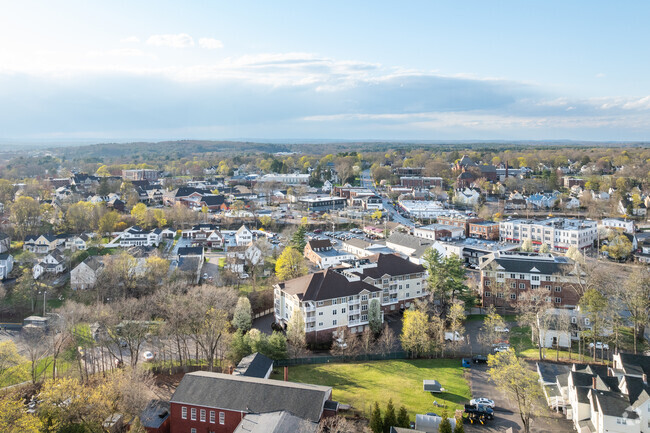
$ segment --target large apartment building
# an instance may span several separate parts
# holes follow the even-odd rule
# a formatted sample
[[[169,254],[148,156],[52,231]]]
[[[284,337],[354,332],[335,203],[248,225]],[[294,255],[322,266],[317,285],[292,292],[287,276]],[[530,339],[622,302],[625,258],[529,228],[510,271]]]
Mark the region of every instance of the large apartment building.
[[[479,292],[484,306],[509,307],[516,307],[518,303],[531,297],[541,301],[540,296],[553,307],[573,307],[578,304],[579,298],[577,288],[583,275],[577,275],[578,270],[571,259],[561,256],[560,257],[549,254],[510,252],[501,251],[489,254],[480,258],[480,265],[481,278]]]
[[[384,313],[409,307],[413,301],[426,295],[425,284],[425,268],[393,254],[378,254],[358,261],[349,267],[332,268],[280,283],[275,285],[274,296],[275,322],[286,326],[295,312],[301,310],[305,320],[306,335],[309,342],[322,342],[331,340],[333,334],[339,327],[348,327],[351,333],[363,332],[368,327],[368,310],[371,299],[378,299]]]
[[[592,247],[597,238],[597,221],[561,218],[549,218],[545,220],[516,219],[499,222],[499,235],[501,241],[520,243],[527,239],[531,240],[534,246],[539,246],[546,244],[554,251],[566,251],[572,246],[581,249],[587,249]]]

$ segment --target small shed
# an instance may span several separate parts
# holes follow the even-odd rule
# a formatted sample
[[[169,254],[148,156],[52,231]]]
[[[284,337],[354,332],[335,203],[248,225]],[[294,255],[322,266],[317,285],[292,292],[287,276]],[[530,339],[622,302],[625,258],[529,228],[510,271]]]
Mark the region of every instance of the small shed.
[[[437,393],[445,392],[445,390],[437,380],[423,380],[423,390],[428,392]]]

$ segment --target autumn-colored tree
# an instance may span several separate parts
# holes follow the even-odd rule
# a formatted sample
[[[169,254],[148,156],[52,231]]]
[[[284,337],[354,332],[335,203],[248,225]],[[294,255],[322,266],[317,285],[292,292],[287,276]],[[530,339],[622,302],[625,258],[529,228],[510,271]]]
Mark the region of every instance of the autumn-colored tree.
[[[295,357],[302,352],[306,344],[305,323],[304,317],[301,310],[298,309],[293,311],[292,315],[287,326],[287,339],[292,357]]]
[[[31,197],[21,196],[10,206],[10,213],[11,211],[10,222],[14,225],[16,232],[20,237],[24,237],[25,235],[34,233],[40,222],[40,207],[38,202]]]
[[[26,407],[22,400],[12,395],[5,395],[0,398],[0,430],[4,433],[40,433],[44,427],[40,419],[33,414],[27,413]]]
[[[406,310],[403,317],[403,325],[400,339],[403,349],[411,353],[412,357],[416,357],[428,353],[431,347],[431,341],[429,333],[430,324],[429,319],[424,312],[417,310]]]
[[[286,247],[276,261],[275,271],[279,279],[283,281],[298,277],[304,275],[307,271],[302,254],[292,247]]]
[[[131,211],[131,215],[135,218],[137,224],[141,226],[145,226],[147,219],[147,213],[148,213],[146,205],[143,203],[139,203],[133,207]]]

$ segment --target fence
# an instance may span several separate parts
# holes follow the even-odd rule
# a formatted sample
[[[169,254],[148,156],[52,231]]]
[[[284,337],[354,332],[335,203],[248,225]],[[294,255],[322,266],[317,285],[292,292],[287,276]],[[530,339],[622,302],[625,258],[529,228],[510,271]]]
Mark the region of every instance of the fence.
[[[264,310],[253,315],[253,319],[257,319],[258,318],[272,313],[273,312],[273,308],[268,308],[270,309]]]
[[[21,323],[4,323],[0,322],[0,330],[7,330],[18,331],[22,330],[23,324]]]
[[[409,354],[403,351],[381,354],[368,354],[350,355],[328,356],[318,356],[298,358],[278,360],[274,362],[274,365],[278,367],[291,366],[307,364],[320,364],[342,362],[367,361],[376,360],[405,359],[409,358]]]
[[[161,374],[165,374],[172,375],[183,372],[184,373],[188,373],[198,371],[207,370],[207,366],[193,365],[184,365],[182,366],[177,366],[167,367],[163,366],[151,368],[152,373],[157,375]]]

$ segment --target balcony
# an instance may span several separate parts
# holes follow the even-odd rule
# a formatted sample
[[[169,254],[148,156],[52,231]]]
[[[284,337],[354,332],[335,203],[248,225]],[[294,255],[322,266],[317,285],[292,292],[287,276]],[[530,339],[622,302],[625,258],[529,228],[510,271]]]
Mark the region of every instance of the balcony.
[[[309,312],[314,312],[316,309],[316,307],[312,305],[308,304],[303,306],[304,310],[304,311]]]
[[[310,316],[305,319],[305,320],[307,323],[311,323],[316,321],[316,316]]]
[[[360,304],[360,299],[355,299],[351,301],[348,301],[348,305],[356,305]]]

